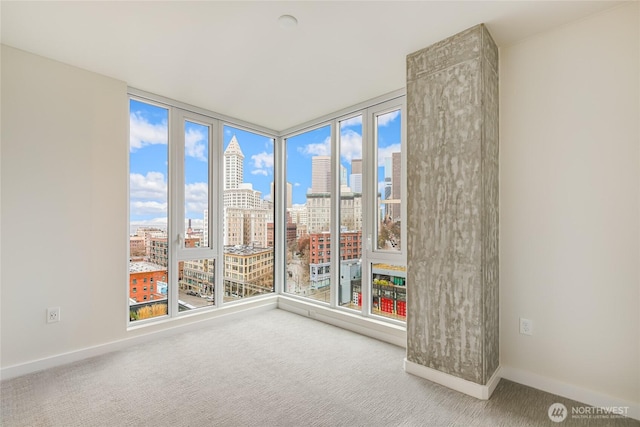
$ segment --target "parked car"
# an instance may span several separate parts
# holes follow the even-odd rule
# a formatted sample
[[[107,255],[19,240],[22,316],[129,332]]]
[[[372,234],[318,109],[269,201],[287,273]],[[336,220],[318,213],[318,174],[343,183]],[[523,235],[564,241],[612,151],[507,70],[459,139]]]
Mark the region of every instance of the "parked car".
[[[187,295],[196,296],[200,295],[196,292],[192,290],[190,290],[186,292]]]

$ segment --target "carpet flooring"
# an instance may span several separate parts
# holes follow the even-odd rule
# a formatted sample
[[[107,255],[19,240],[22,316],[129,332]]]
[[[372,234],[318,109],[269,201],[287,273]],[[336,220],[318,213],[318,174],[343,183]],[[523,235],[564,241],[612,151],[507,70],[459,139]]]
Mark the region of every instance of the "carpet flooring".
[[[406,373],[403,369],[404,349],[281,310],[276,309],[214,324],[209,327],[174,335],[89,359],[0,382],[1,413],[0,425],[7,427],[22,426],[287,426],[610,426],[640,426],[638,421],[620,418],[575,418],[570,415],[561,423],[553,423],[548,416],[549,406],[557,402],[565,405],[569,410],[582,404],[502,379],[490,401],[481,401]]]

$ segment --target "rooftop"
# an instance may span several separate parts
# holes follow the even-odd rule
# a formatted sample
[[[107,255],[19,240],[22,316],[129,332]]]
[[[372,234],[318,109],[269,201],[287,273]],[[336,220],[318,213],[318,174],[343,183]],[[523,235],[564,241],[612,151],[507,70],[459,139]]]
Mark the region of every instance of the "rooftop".
[[[224,254],[247,255],[252,255],[267,252],[272,252],[274,248],[266,248],[244,245],[239,245],[231,246],[224,246]]]
[[[160,265],[148,262],[130,262],[130,273],[137,273],[157,271],[165,271],[168,269]]]

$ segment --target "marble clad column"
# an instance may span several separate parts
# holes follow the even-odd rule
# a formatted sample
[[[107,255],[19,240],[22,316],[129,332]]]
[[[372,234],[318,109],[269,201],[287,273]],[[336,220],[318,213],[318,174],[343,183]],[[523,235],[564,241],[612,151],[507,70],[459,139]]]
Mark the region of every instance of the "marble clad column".
[[[484,25],[479,25],[407,56],[407,144],[408,274],[407,365],[425,367],[462,379],[485,386],[499,365],[499,288],[498,217],[499,200],[498,133],[498,49]]]

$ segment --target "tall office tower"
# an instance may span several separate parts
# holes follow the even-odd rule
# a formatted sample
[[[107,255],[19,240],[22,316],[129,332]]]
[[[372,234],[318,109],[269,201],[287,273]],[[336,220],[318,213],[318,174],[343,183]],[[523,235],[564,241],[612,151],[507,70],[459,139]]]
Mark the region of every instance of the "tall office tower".
[[[347,168],[342,165],[340,165],[340,186],[348,186],[347,175]]]
[[[238,142],[234,134],[224,153],[224,188],[225,190],[238,188],[243,181],[243,166],[244,156]]]
[[[352,192],[357,193],[362,193],[362,174],[351,174],[350,177],[350,187]]]
[[[267,243],[267,235],[268,211],[263,209],[249,209],[233,207],[224,207],[223,224],[223,245],[228,246],[245,245],[262,247],[266,247]]]
[[[351,162],[351,167],[350,184],[351,190],[355,193],[362,193],[362,159],[353,159]]]
[[[354,174],[362,174],[362,159],[352,159],[351,164],[351,173]]]
[[[384,159],[384,200],[392,199],[392,159],[388,157]],[[385,216],[389,218],[392,214],[391,211],[391,207],[388,203],[385,206]]]
[[[292,207],[292,184],[288,182],[286,184],[286,208],[288,209]],[[270,199],[273,204],[275,201],[274,196],[275,198],[274,189],[274,184],[275,183],[271,182],[270,191]]]
[[[393,152],[392,155],[392,192],[391,197],[398,203],[394,203],[391,210],[392,214],[392,218],[395,220],[399,220],[401,216],[401,206],[400,199],[401,201],[402,182],[401,177],[402,173],[401,164],[401,152]]]
[[[329,193],[331,186],[331,156],[314,156],[312,159],[312,184],[311,193]]]

